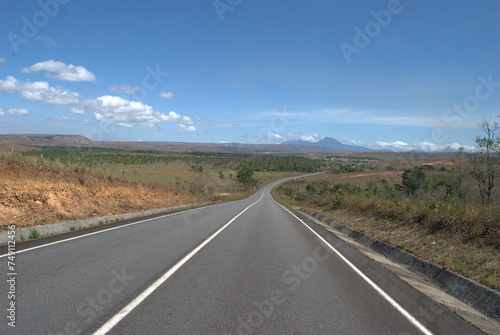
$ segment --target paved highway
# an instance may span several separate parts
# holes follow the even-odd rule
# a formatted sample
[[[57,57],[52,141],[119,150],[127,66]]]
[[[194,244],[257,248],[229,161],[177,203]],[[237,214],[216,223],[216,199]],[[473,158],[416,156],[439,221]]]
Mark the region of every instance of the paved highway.
[[[384,268],[321,228],[276,203],[269,194],[274,182],[247,199],[182,212],[80,231],[17,245],[15,287],[15,299],[8,299],[9,289],[6,248],[1,248],[0,268],[4,278],[0,284],[2,311],[0,334],[336,334],[483,334],[467,322],[413,288]],[[15,302],[15,328],[11,327],[7,309],[11,301]]]

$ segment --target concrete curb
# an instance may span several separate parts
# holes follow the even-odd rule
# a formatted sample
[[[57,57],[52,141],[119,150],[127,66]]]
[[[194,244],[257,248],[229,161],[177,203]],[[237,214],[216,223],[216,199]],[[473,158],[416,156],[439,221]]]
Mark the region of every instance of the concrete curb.
[[[401,249],[391,246],[361,232],[354,230],[317,213],[301,208],[299,211],[326,223],[332,228],[365,246],[383,255],[390,260],[396,263],[406,267],[411,271],[421,275],[439,286],[442,290],[477,310],[487,316],[500,321],[500,292],[489,288],[482,285],[460,275],[454,273],[442,267],[422,259]]]
[[[95,226],[103,224],[139,218],[158,214],[170,212],[174,210],[187,208],[205,205],[203,204],[194,204],[163,208],[144,211],[117,215],[112,215],[103,217],[86,219],[54,224],[16,230],[16,241],[28,240],[31,233],[34,229],[38,233],[40,237],[45,236],[54,235],[75,230],[86,228],[91,226]],[[4,245],[8,244],[8,231],[0,232],[0,245]]]

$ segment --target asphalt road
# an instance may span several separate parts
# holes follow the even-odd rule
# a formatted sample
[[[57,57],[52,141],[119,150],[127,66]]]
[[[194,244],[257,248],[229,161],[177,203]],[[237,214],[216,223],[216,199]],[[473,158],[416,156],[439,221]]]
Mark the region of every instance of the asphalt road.
[[[8,267],[5,247],[1,248],[0,270],[4,279],[0,284],[1,319],[0,334],[248,334],[253,333],[282,334],[483,334],[463,319],[419,292],[390,272],[320,227],[290,212],[275,202],[270,195],[271,184],[246,199],[158,217],[122,223],[19,244],[16,251],[15,299],[9,299]],[[15,301],[15,327],[10,327],[7,308]]]

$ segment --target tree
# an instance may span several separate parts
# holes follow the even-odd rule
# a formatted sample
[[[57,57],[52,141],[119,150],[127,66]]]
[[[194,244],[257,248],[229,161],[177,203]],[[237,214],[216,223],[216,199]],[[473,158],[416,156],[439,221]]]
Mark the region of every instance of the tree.
[[[247,186],[253,186],[257,184],[257,180],[253,178],[254,171],[250,168],[247,166],[243,166],[238,170],[236,178],[240,182]]]
[[[462,147],[461,146],[458,150],[457,156],[458,162],[458,198],[459,202],[461,202],[463,197],[462,187],[463,177],[463,171],[462,166],[464,154],[464,148]]]
[[[477,145],[477,151],[468,155],[471,168],[471,175],[477,182],[478,188],[482,203],[491,203],[492,199],[492,191],[495,185],[495,180],[500,164],[500,138],[497,137],[495,133],[499,128],[497,121],[491,124],[489,120],[483,120],[480,125],[480,129],[482,129],[485,137],[477,136],[475,141]]]
[[[410,196],[412,196],[420,189],[426,187],[427,183],[427,177],[421,168],[416,167],[414,168],[405,170],[402,176],[403,181],[402,181],[405,192]]]
[[[306,186],[306,188],[307,192],[312,195],[318,192],[318,188],[313,184],[311,183]]]

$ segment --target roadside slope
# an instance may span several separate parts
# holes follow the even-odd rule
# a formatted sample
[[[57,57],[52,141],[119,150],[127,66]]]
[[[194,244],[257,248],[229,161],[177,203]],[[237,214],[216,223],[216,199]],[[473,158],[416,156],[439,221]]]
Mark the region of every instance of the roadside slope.
[[[72,171],[41,169],[27,165],[22,165],[14,161],[0,160],[0,216],[0,231],[5,231],[9,223],[16,222],[17,229],[88,218],[168,207],[191,204],[200,201],[191,193],[184,190],[175,190],[160,186],[150,186],[139,183],[135,183],[94,175],[90,173],[76,169]]]

